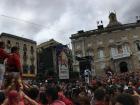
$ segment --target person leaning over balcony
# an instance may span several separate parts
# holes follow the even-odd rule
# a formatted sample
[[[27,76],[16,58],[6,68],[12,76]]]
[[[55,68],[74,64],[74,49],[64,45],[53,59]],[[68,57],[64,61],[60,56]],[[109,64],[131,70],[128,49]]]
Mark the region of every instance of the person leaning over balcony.
[[[4,63],[5,59],[9,57],[9,54],[5,51],[4,50],[5,46],[4,42],[0,41],[0,90],[1,88],[3,83],[5,70],[5,64]]]

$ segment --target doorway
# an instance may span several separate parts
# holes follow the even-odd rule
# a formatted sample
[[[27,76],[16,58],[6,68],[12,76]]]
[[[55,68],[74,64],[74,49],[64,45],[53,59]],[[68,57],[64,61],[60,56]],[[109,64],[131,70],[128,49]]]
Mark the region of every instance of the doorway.
[[[119,64],[120,70],[121,73],[128,72],[128,64],[126,62],[122,62]]]

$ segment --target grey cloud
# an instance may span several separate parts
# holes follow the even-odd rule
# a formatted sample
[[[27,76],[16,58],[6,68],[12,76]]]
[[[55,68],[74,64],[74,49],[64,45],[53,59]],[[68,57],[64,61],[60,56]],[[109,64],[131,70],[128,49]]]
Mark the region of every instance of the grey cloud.
[[[79,30],[83,29],[84,30],[91,30],[96,28],[96,21],[99,20],[103,20],[105,27],[108,23],[108,19],[109,11],[116,11],[118,18],[119,21],[123,23],[130,22],[128,21],[133,21],[135,16],[140,15],[139,8],[140,1],[138,0],[128,0],[126,3],[126,0],[115,0],[117,1],[111,0],[60,0],[1,0],[0,9],[0,13],[6,15],[17,18],[22,19],[17,21],[16,22],[12,19],[8,19],[6,18],[0,21],[0,25],[1,31],[3,31],[13,33],[18,35],[22,35],[25,37],[33,39],[39,42],[40,43],[44,41],[48,40],[51,38],[53,38],[65,44],[70,42],[69,38],[71,34],[75,33]],[[33,23],[39,24],[41,25],[36,25],[20,21],[23,19],[29,21]]]
[[[131,2],[127,4],[125,9],[124,10],[122,14],[122,17],[121,18],[124,23],[129,23],[137,21],[136,20],[136,16],[140,16],[140,10],[139,12],[140,8],[140,1],[138,0],[132,0]]]

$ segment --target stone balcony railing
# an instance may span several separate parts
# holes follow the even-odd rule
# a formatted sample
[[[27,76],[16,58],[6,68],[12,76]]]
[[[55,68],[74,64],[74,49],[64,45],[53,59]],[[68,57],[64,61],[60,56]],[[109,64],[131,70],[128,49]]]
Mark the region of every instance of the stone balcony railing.
[[[119,59],[127,57],[130,57],[131,55],[131,53],[130,52],[127,52],[118,54],[112,56],[113,60]]]

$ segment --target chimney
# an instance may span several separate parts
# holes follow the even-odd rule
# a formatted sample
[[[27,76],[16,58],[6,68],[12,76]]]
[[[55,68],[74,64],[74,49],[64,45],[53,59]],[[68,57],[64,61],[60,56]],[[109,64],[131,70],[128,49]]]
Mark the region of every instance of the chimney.
[[[104,28],[102,19],[101,21],[97,21],[97,28],[99,29],[103,29]]]

